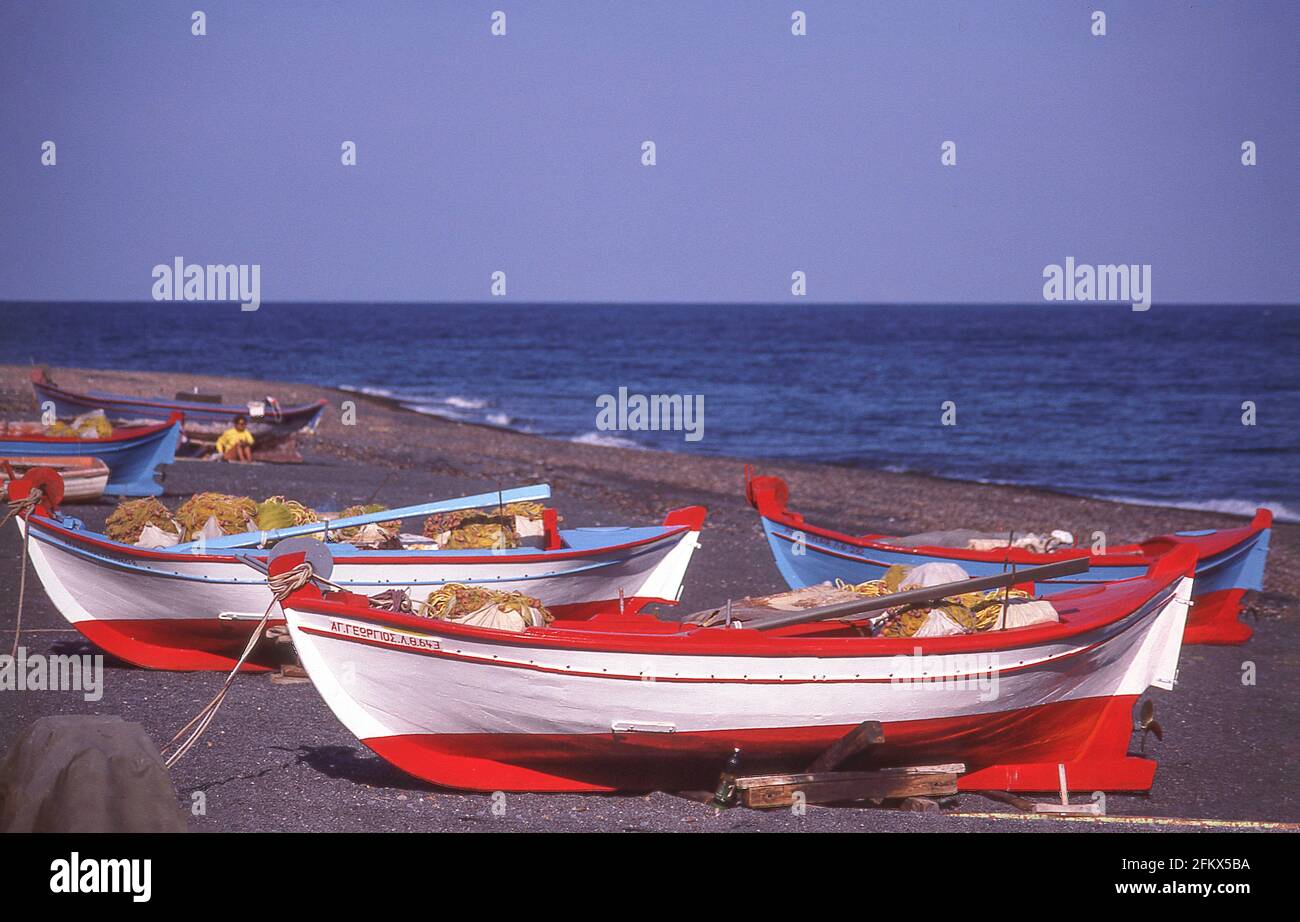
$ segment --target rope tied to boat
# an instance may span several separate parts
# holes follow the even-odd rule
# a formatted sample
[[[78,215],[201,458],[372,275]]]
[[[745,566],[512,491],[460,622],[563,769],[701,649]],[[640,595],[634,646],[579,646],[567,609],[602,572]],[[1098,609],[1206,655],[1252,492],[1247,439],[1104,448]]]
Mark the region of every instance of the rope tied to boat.
[[[176,764],[193,746],[211,723],[224,700],[236,677],[261,638],[270,619],[272,610],[292,594],[305,586],[316,577],[310,563],[305,561],[282,573],[267,576],[267,584],[274,596],[252,634],[242,653],[216,694],[162,749],[168,769]]]
[[[15,635],[10,656],[16,660],[21,634],[21,628],[25,597],[25,586],[30,528],[24,526],[21,556],[20,580],[15,628]],[[43,488],[38,485],[33,487],[25,497],[21,499],[8,501],[8,511],[0,523],[0,529],[15,516],[25,518],[44,499],[45,493]]]

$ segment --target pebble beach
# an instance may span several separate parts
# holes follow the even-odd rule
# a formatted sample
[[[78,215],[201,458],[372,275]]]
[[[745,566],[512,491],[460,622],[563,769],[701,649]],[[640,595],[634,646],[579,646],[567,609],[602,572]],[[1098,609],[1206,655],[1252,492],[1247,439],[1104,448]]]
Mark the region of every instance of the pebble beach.
[[[1030,829],[1046,823],[1063,830],[1214,828],[1186,820],[1300,822],[1300,788],[1293,774],[1300,748],[1300,524],[1275,523],[1264,591],[1246,602],[1254,637],[1242,647],[1184,646],[1176,690],[1151,690],[1165,739],[1147,738],[1145,751],[1160,761],[1154,789],[1148,796],[1109,795],[1106,821],[1060,821],[1008,816],[1006,807],[975,794],[960,794],[938,814],[812,806],[802,817],[783,811],[721,810],[666,792],[630,795],[509,795],[504,815],[493,811],[490,796],[443,790],[406,777],[361,746],[334,718],[310,684],[276,684],[266,675],[240,676],[205,740],[172,773],[182,799],[205,804],[189,821],[192,831],[308,830],[312,831],[523,830],[549,831],[896,830]],[[392,506],[545,481],[568,525],[651,524],[679,506],[702,504],[710,511],[679,607],[684,613],[784,588],[743,492],[743,465],[786,478],[793,507],[815,522],[854,533],[908,534],[962,526],[997,533],[1064,529],[1080,536],[1103,530],[1112,545],[1178,530],[1234,527],[1246,520],[1224,514],[1102,501],[1025,488],[962,482],[843,466],[692,455],[568,442],[413,413],[386,399],[330,388],[229,377],[52,368],[63,386],[147,395],[194,389],[238,402],[273,394],[284,404],[325,398],[329,404],[317,433],[298,442],[304,463],[242,465],[181,459],[167,469],[164,500],[173,506],[191,493],[210,490],[255,497],[282,494],[324,511],[370,501]],[[116,714],[141,724],[159,743],[171,737],[217,689],[219,674],[146,672],[109,658],[102,700],[87,703],[78,693],[0,694],[0,752],[36,717],[63,713]],[[28,572],[22,642],[33,653],[94,653],[94,649],[62,619]],[[0,532],[0,592],[6,600],[0,638],[8,651],[17,603],[21,542],[16,527]],[[35,419],[38,414],[25,366],[0,366],[0,419]],[[98,529],[114,506],[103,500],[67,509]]]

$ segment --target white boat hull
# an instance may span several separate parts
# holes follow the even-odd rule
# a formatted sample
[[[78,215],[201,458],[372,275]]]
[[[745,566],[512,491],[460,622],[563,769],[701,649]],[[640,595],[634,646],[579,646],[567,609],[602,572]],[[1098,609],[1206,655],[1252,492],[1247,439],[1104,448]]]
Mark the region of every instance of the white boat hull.
[[[1155,763],[1126,755],[1134,702],[1149,686],[1172,687],[1192,582],[1188,575],[1168,582],[1122,620],[1064,640],[977,654],[832,655],[835,649],[809,641],[809,656],[779,652],[800,647],[786,638],[748,637],[708,653],[709,645],[663,635],[638,649],[620,649],[627,637],[584,630],[580,643],[553,642],[554,629],[512,635],[352,613],[345,607],[286,605],[286,619],[301,661],[333,712],[360,740],[406,772],[446,786],[483,790],[614,790],[711,784],[733,747],[741,747],[747,768],[770,763],[782,770],[798,769],[866,718],[882,722],[887,742],[871,751],[888,765],[962,761],[973,768],[963,785],[1012,790],[1055,789],[1058,763],[1064,763],[1073,788],[1142,790],[1150,787]],[[757,632],[710,629],[714,647]]]
[[[231,553],[195,554],[148,551],[110,542],[98,535],[63,528],[37,516],[29,551],[35,570],[59,612],[95,644],[124,660],[150,668],[181,670],[230,668],[273,599],[262,573]],[[365,595],[401,588],[420,601],[434,588],[449,582],[477,584],[530,595],[564,617],[584,617],[621,599],[626,610],[635,611],[649,603],[676,603],[687,566],[698,543],[698,526],[669,525],[649,528],[562,531],[584,547],[557,551],[403,552],[363,551],[335,544],[333,582]],[[284,623],[277,610],[271,623]],[[265,552],[252,555],[265,564]],[[259,660],[249,668],[267,668]]]

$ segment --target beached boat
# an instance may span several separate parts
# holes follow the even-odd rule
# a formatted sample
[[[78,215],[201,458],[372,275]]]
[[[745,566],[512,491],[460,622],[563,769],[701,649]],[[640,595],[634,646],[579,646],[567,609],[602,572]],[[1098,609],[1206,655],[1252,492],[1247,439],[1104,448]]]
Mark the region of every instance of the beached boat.
[[[31,372],[32,385],[39,403],[51,402],[58,417],[74,417],[100,409],[114,423],[165,420],[177,413],[183,414],[185,435],[196,442],[211,442],[232,425],[233,416],[242,415],[247,418],[248,427],[261,447],[270,447],[297,433],[314,431],[327,402],[323,399],[299,406],[280,407],[277,403],[265,401],[239,405],[154,397],[137,397],[100,391],[74,392],[57,386],[41,368]]]
[[[91,457],[103,462],[109,468],[109,477],[102,493],[118,496],[139,496],[160,495],[164,490],[157,478],[161,467],[172,462],[181,436],[182,417],[176,412],[163,424],[117,427],[105,438],[45,435],[41,423],[27,422],[0,423],[0,458],[22,458],[34,456],[68,458]]]
[[[553,623],[513,633],[380,610],[362,595],[324,591],[311,582],[283,601],[287,623],[302,664],[336,716],[360,741],[402,771],[440,785],[483,791],[711,790],[734,747],[747,771],[798,771],[865,720],[879,720],[885,737],[856,768],[963,763],[962,790],[1057,790],[1062,766],[1070,789],[1148,791],[1156,763],[1128,754],[1135,703],[1149,686],[1173,687],[1196,554],[1184,546],[1155,559],[1140,578],[1070,589],[1052,598],[1060,622],[958,636],[893,639],[866,635],[845,619],[754,627],[743,621],[712,627],[633,616]],[[289,576],[305,555],[287,551],[272,558],[269,572]]]
[[[49,468],[59,473],[63,486],[63,501],[77,503],[90,502],[102,496],[110,475],[107,465],[101,459],[90,457],[67,457],[48,456],[44,457],[22,457],[6,458],[0,466],[0,487],[7,485],[8,481],[25,475],[35,468],[42,467]]]
[[[1092,567],[1088,573],[1042,585],[1042,591],[1049,594],[1096,582],[1131,578],[1145,573],[1154,559],[1181,547],[1191,547],[1197,552],[1196,590],[1184,640],[1186,644],[1241,644],[1254,632],[1238,619],[1245,592],[1262,588],[1272,517],[1270,510],[1260,508],[1248,526],[1232,529],[1181,532],[1152,538],[1141,543],[1108,547],[1105,555],[1092,556],[1087,547],[1062,547],[1047,553],[1007,547],[983,550],[935,545],[933,541],[918,544],[909,538],[874,534],[855,536],[814,525],[788,508],[789,488],[781,478],[772,476],[746,477],[746,497],[758,512],[779,572],[792,589],[839,579],[852,584],[881,578],[890,565],[914,566],[931,560],[957,563],[974,577],[1003,571],[1009,566],[1025,567],[1090,555]]]
[[[272,600],[264,572],[269,545],[279,540],[387,520],[421,517],[438,512],[547,498],[550,488],[541,485],[333,520],[325,525],[302,526],[152,549],[118,543],[45,506],[26,519],[33,565],[52,601],[69,622],[104,651],[142,667],[175,670],[227,670],[232,668],[255,626]],[[349,544],[327,542],[336,560],[335,577],[339,584],[367,593],[400,588],[420,601],[441,584],[458,583],[522,592],[570,618],[585,618],[612,606],[632,613],[653,602],[676,603],[707,511],[697,506],[670,511],[661,525],[634,527],[560,528],[549,516],[542,546],[491,550],[361,550]],[[247,670],[266,669],[257,651]],[[284,623],[276,612],[271,625]]]

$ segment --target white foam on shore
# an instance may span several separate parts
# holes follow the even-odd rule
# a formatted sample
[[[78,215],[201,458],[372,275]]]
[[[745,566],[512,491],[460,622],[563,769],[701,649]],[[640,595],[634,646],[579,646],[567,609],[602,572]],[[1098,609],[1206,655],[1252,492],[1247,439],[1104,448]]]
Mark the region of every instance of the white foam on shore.
[[[357,393],[365,395],[393,399],[397,396],[390,390],[385,388],[365,386],[358,386],[344,384],[338,385],[338,389],[346,392]]]
[[[642,449],[641,445],[631,440],[598,432],[590,432],[582,435],[570,438],[569,441],[578,444],[638,449]]]
[[[432,405],[424,403],[417,403],[398,400],[403,408],[419,414],[456,421],[465,421],[470,419],[469,415],[441,405]]]
[[[1193,501],[1179,501],[1119,495],[1101,495],[1096,498],[1110,501],[1134,505],[1151,506],[1161,506],[1188,510],[1221,513],[1252,518],[1258,508],[1269,508],[1276,520],[1286,522],[1300,522],[1300,511],[1295,510],[1280,502],[1227,499],[1216,499]]]
[[[488,401],[484,399],[468,397],[454,396],[443,398],[442,403],[460,409],[482,409],[488,406]]]

